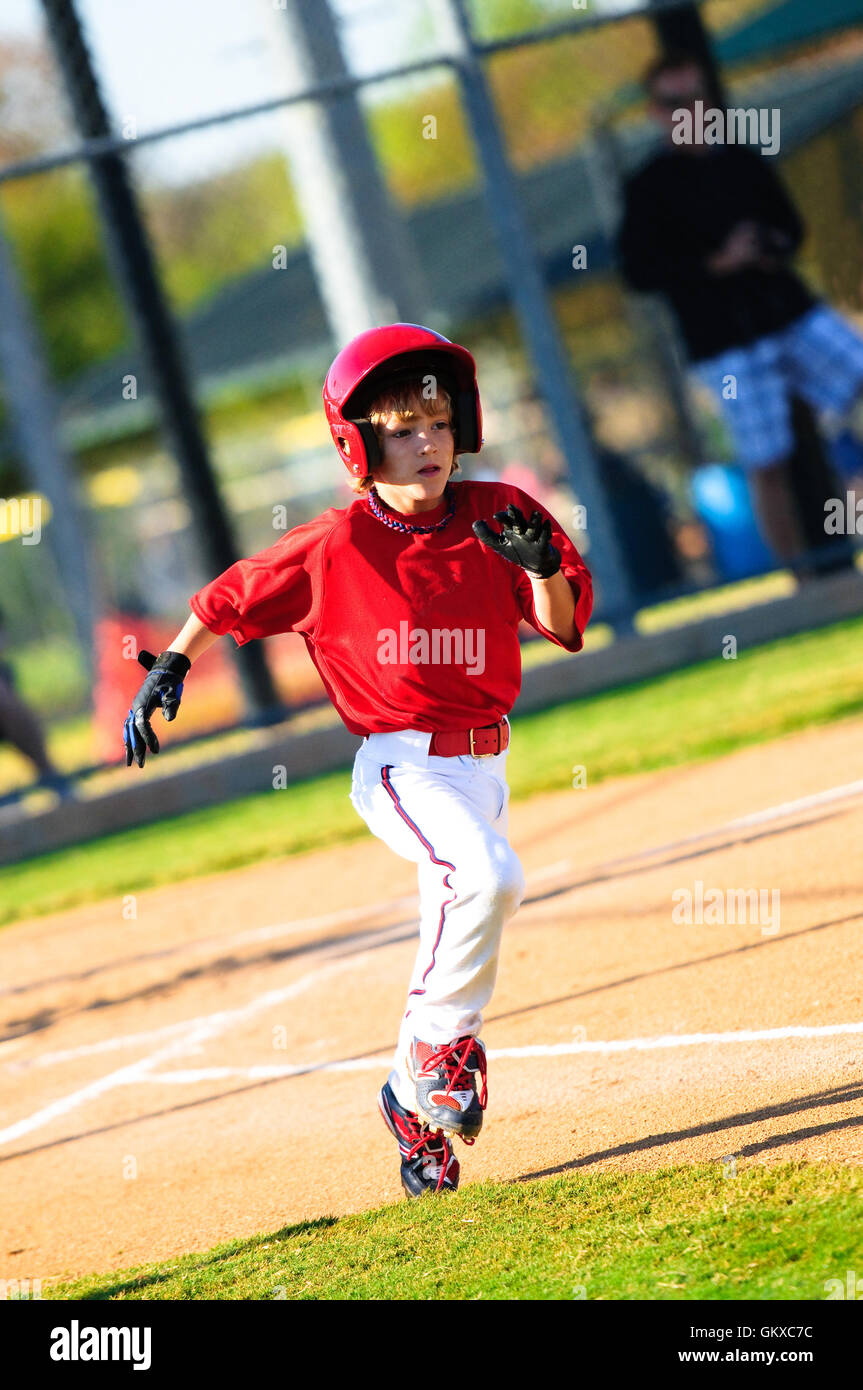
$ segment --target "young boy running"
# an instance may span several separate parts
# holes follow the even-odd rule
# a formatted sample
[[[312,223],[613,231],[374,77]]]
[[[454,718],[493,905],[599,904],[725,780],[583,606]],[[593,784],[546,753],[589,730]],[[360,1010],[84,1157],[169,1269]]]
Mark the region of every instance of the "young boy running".
[[[267,635],[299,631],[334,705],[349,730],[363,738],[354,763],[351,802],[374,834],[418,866],[420,939],[392,1071],[379,1096],[380,1112],[399,1145],[402,1185],[410,1198],[457,1188],[460,1168],[451,1143],[456,1136],[471,1145],[480,1131],[487,1099],[485,1050],[478,1033],[495,981],[502,928],[519,906],[525,888],[521,866],[507,839],[509,714],[521,684],[518,624],[523,618],[550,640],[572,653],[580,650],[593,603],[590,575],[576,549],[554,519],[521,489],[498,483],[452,480],[459,467],[456,455],[480,450],[482,421],[474,359],[466,349],[419,325],[396,324],[363,332],[336,356],[324,382],[324,407],[337,450],[350,473],[356,500],[293,529],[265,551],[239,561],[189,599],[192,615],[167,652],[139,658],[150,670],[124,725],[127,766],[160,749],[148,718],[160,705],[167,721],[175,717],[190,664],[220,636],[230,633],[238,645]]]

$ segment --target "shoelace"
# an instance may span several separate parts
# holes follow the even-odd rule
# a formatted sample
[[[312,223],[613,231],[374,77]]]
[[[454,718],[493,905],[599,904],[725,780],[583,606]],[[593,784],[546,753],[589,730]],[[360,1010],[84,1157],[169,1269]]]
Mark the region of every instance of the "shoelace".
[[[456,1084],[463,1075],[469,1086],[473,1090],[474,1084],[467,1067],[467,1060],[476,1043],[474,1037],[469,1035],[432,1051],[422,1070],[429,1071],[441,1066],[449,1080],[444,1094],[448,1095],[456,1088]],[[476,1053],[482,1085],[478,1100],[481,1109],[485,1110],[487,1103],[487,1066],[484,1050],[476,1045]]]
[[[440,1148],[435,1144],[433,1135],[424,1130],[405,1156],[406,1163],[417,1156],[424,1147],[428,1146],[428,1155],[434,1158],[439,1151],[441,1157],[440,1170],[435,1191],[440,1191],[446,1177],[449,1165],[453,1156],[445,1139],[441,1137]]]

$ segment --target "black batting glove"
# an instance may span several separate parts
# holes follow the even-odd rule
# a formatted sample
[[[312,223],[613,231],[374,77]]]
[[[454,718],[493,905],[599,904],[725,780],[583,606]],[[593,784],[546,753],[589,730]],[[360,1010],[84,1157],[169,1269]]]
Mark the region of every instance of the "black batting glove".
[[[132,765],[133,757],[140,769],[144,766],[147,751],[158,755],[159,741],[150,723],[150,715],[160,707],[167,722],[174,720],[180,705],[184,679],[192,665],[185,655],[167,650],[155,657],[147,651],[141,651],[138,656],[138,662],[150,672],[133,701],[123,731],[127,767]]]
[[[536,509],[528,522],[517,506],[509,504],[506,509],[495,513],[493,518],[502,525],[502,533],[495,533],[485,520],[474,521],[472,529],[479,541],[512,563],[541,578],[549,578],[561,568],[561,554],[551,542],[551,522]]]

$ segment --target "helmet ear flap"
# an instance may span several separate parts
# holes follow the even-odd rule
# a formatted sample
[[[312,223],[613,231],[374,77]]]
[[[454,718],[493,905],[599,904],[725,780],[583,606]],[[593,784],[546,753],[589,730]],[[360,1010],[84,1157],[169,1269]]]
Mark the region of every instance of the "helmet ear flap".
[[[479,452],[482,442],[477,393],[475,389],[471,391],[461,390],[454,394],[453,401],[457,452],[474,454]]]
[[[365,460],[363,476],[370,474],[382,461],[380,445],[376,431],[370,420],[363,418],[359,418],[349,421],[359,433]]]
[[[360,478],[367,476],[381,461],[380,445],[374,428],[369,419],[330,419],[331,431],[338,453],[353,476]]]

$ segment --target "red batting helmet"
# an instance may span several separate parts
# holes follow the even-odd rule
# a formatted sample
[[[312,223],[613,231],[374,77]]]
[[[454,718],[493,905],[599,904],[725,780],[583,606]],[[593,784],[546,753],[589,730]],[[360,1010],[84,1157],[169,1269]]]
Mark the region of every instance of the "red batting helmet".
[[[343,348],[330,367],[323,388],[324,409],[338,452],[351,473],[364,478],[382,459],[376,433],[366,414],[372,399],[388,382],[407,373],[436,375],[452,397],[456,453],[478,453],[482,443],[482,419],[474,357],[464,348],[420,325],[398,323],[364,331]]]

